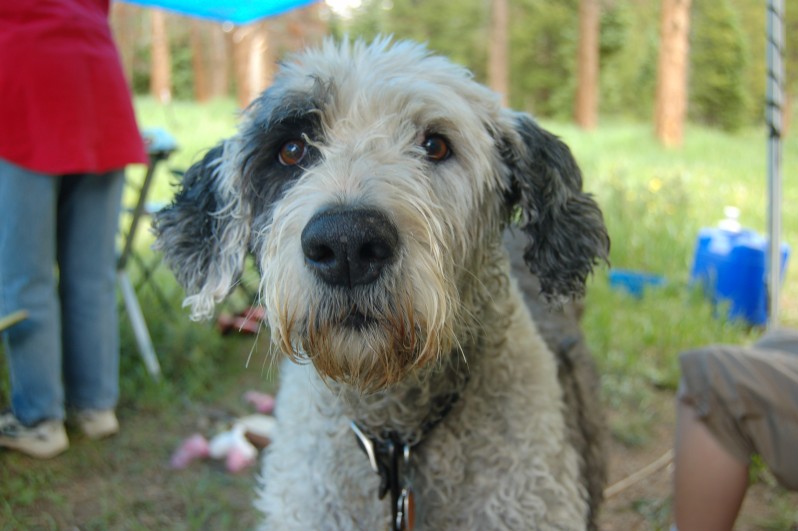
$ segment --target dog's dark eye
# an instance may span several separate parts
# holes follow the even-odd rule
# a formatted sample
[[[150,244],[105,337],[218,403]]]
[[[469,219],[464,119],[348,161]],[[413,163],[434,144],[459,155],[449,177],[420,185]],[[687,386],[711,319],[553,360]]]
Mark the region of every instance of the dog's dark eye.
[[[307,145],[303,140],[295,139],[283,144],[278,154],[278,159],[283,165],[290,166],[298,164],[305,156],[307,152]]]
[[[427,159],[436,162],[440,162],[447,159],[451,154],[451,149],[446,139],[440,135],[434,134],[426,136],[422,144],[422,148],[425,150]]]

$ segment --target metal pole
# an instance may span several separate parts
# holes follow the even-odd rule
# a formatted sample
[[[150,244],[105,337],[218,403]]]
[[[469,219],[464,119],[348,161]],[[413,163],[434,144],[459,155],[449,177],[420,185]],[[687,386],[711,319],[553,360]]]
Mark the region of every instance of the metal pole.
[[[781,272],[781,202],[782,191],[781,172],[781,151],[783,88],[784,73],[783,56],[784,29],[783,25],[784,0],[768,0],[767,7],[767,69],[766,122],[768,133],[767,151],[768,197],[769,264],[767,285],[768,289],[768,328],[772,329],[778,325],[779,295]]]
[[[120,270],[117,274],[120,287],[122,292],[123,298],[138,346],[140,354],[149,373],[156,381],[160,379],[161,371],[160,365],[152,343],[151,337],[134,289],[131,283],[126,271]]]

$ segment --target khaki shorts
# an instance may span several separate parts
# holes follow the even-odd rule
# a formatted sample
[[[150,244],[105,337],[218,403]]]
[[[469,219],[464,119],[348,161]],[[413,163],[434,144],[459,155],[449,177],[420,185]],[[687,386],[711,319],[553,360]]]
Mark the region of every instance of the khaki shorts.
[[[680,355],[682,380],[678,394],[679,399],[694,408],[701,419],[724,447],[741,461],[748,463],[752,454],[759,454],[782,485],[790,490],[798,490],[798,333],[785,330],[771,332],[750,348],[720,345],[685,352]]]

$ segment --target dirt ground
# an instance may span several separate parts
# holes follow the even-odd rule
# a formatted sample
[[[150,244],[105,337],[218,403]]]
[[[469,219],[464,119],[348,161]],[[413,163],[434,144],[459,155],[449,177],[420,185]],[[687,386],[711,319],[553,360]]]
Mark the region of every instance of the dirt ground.
[[[175,471],[168,468],[169,456],[183,438],[194,432],[211,433],[218,421],[241,409],[238,394],[251,383],[242,381],[228,397],[221,397],[212,405],[186,405],[176,417],[154,410],[121,410],[120,415],[124,430],[114,439],[101,443],[81,439],[77,433],[67,459],[40,462],[6,452],[0,454],[0,491],[0,530],[33,529],[253,529],[259,519],[252,503],[256,487],[257,467],[236,475],[228,473],[219,461],[194,462],[187,470]],[[601,514],[601,529],[608,531],[667,530],[670,525],[670,493],[671,467],[663,466],[632,486],[607,499]],[[671,395],[664,393],[657,401],[657,427],[644,444],[631,448],[614,441],[610,449],[610,486],[660,459],[671,448],[673,439],[673,404]],[[795,522],[784,522],[785,506],[794,517],[798,502],[798,494],[787,494],[766,481],[759,481],[749,491],[737,529],[742,531],[795,529]]]
[[[672,466],[668,464],[656,467],[642,479],[615,494],[608,497],[603,506],[600,521],[600,528],[604,531],[632,531],[667,530],[671,524],[670,509],[671,481]],[[675,424],[673,398],[670,393],[662,392],[654,402],[657,409],[653,415],[658,421],[653,432],[645,439],[645,443],[631,448],[613,439],[610,444],[609,473],[608,488],[613,489],[623,481],[656,463],[669,462],[667,458],[672,448]],[[778,525],[777,508],[773,506],[774,499],[778,498],[798,509],[798,494],[790,495],[773,485],[759,482],[750,489],[739,520],[737,531],[786,530],[791,528]],[[228,498],[235,499],[244,511],[245,521],[257,521],[257,515],[246,501],[252,499],[256,471],[251,471],[251,482],[239,480],[226,486]],[[220,465],[205,463],[198,466],[210,467],[217,474],[226,474]],[[174,510],[184,511],[186,507],[172,505],[163,507],[167,514]],[[205,411],[199,417],[220,417],[219,412]],[[609,411],[608,415],[610,423],[617,414]],[[206,419],[199,423],[206,425],[210,422]]]

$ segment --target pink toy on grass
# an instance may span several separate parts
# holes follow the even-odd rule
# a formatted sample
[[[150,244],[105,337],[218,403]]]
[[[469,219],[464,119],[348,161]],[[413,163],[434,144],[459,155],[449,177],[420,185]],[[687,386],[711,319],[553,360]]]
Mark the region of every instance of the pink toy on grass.
[[[240,472],[255,462],[258,452],[258,448],[263,448],[269,445],[277,421],[271,416],[259,414],[255,414],[239,418],[230,429],[218,434],[209,441],[200,434],[195,434],[184,440],[172,456],[170,466],[174,469],[184,469],[194,460],[208,457],[225,460],[227,470],[234,473]]]
[[[208,457],[210,455],[209,444],[205,437],[200,434],[194,434],[183,441],[183,442],[174,453],[171,458],[170,463],[171,468],[176,469],[184,469],[194,460]]]
[[[270,414],[273,412],[275,404],[275,399],[272,395],[258,391],[250,390],[243,395],[243,399],[248,403],[254,406],[259,413]]]
[[[227,470],[236,473],[253,464],[257,455],[257,449],[245,438],[245,426],[236,423],[230,431],[223,432],[217,435],[210,441],[209,446],[210,456],[215,459],[225,459]]]

